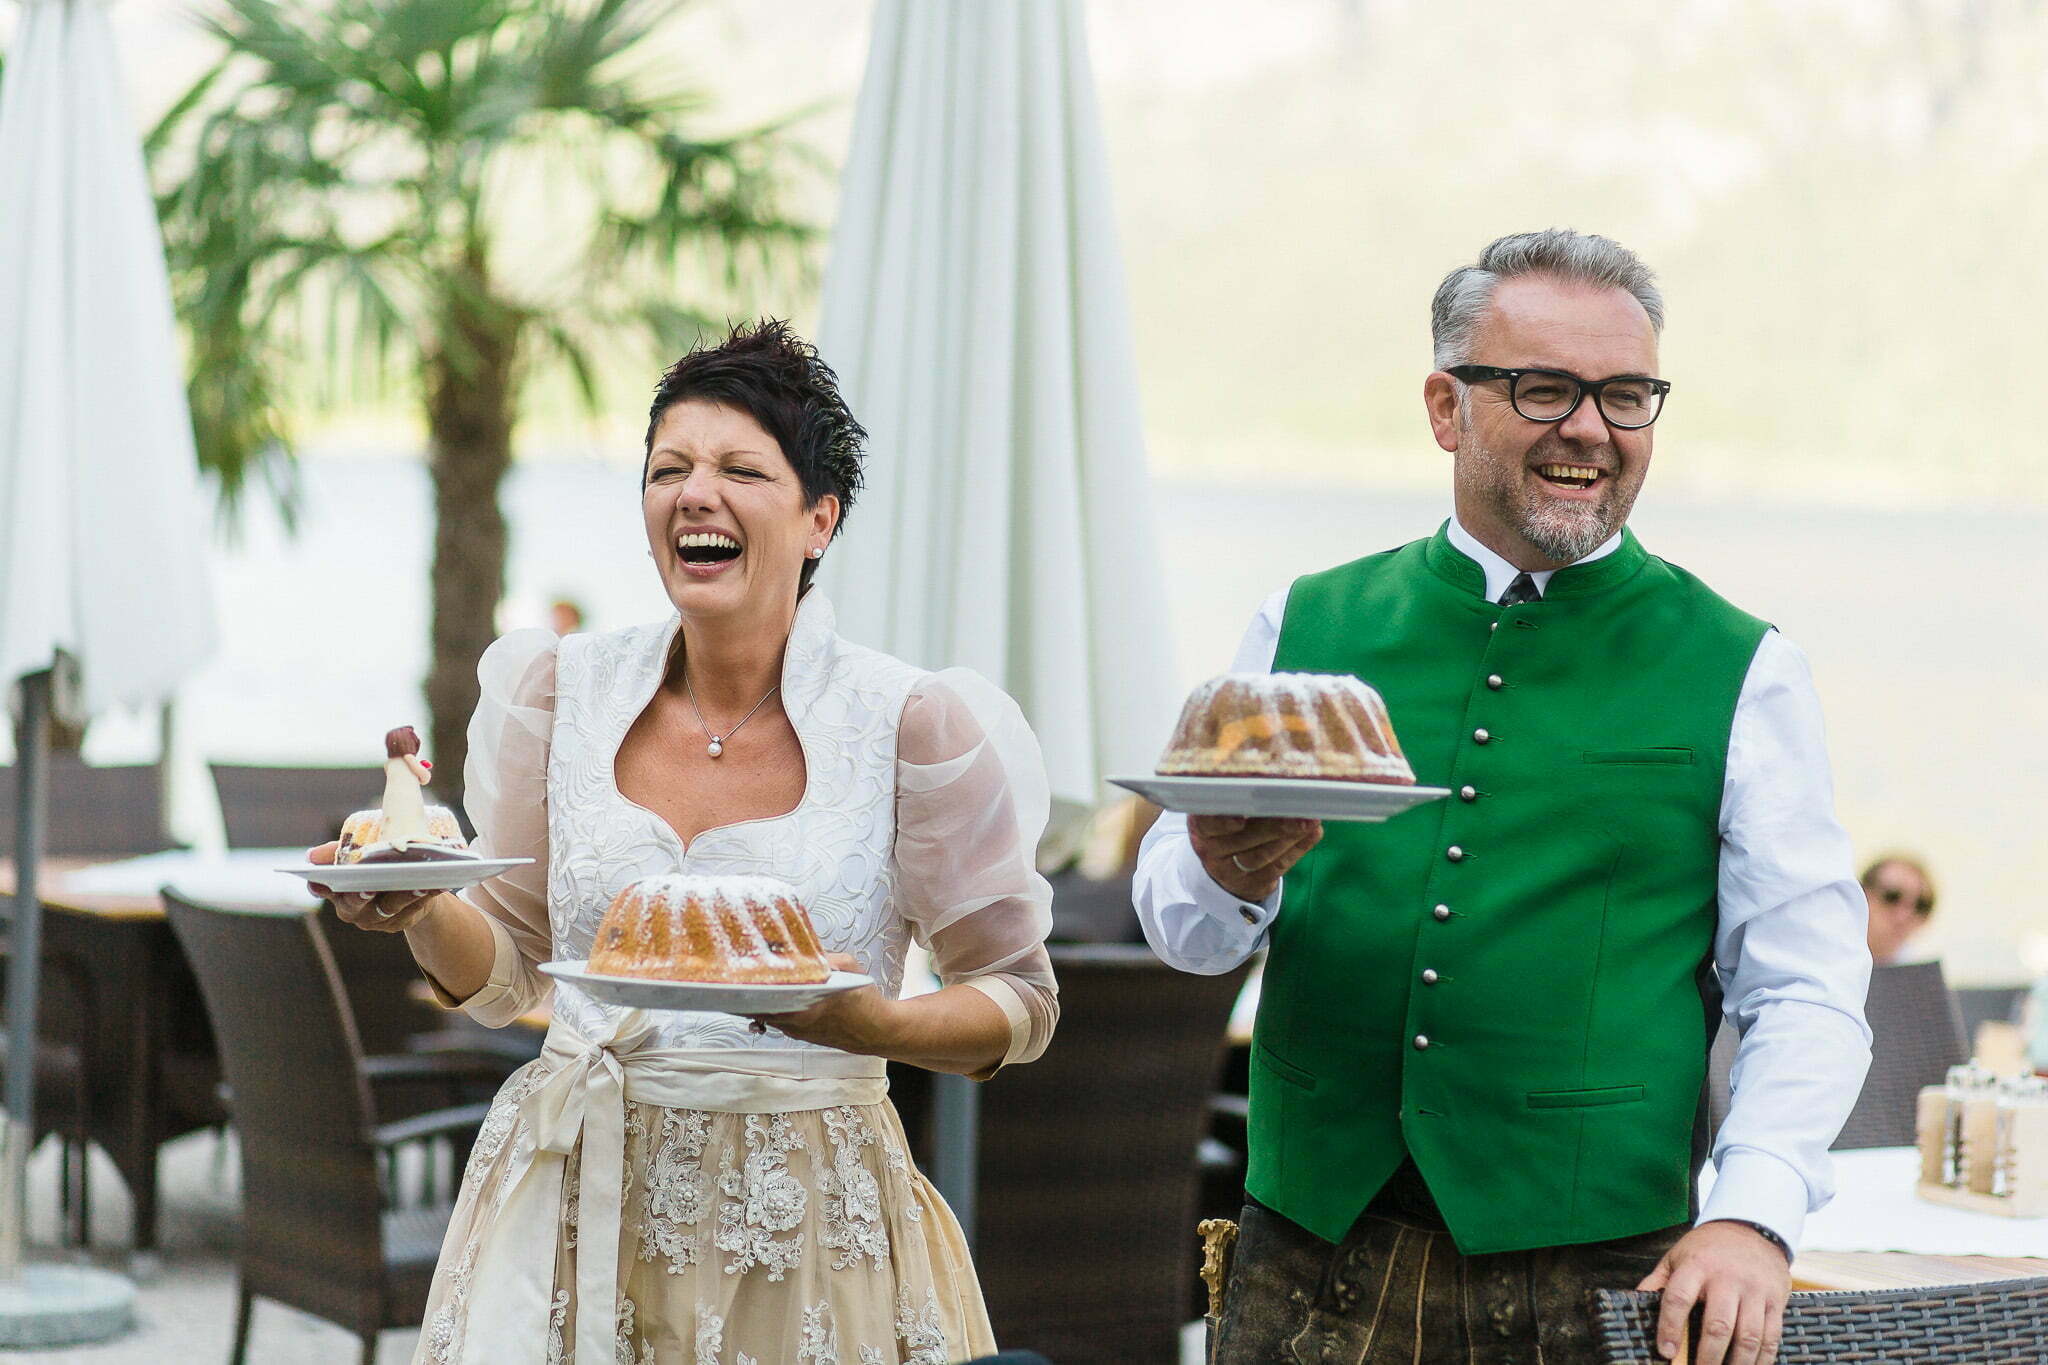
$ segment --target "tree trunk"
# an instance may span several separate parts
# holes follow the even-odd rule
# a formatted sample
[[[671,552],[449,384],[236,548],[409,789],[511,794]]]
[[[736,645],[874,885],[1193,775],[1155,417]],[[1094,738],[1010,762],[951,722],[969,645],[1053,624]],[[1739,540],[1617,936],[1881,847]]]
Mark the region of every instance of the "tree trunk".
[[[430,730],[427,753],[434,765],[433,793],[443,803],[461,800],[467,726],[478,700],[477,661],[496,635],[495,613],[504,591],[508,530],[500,502],[501,484],[509,468],[516,407],[515,362],[520,327],[513,312],[491,299],[482,268],[472,261],[444,298],[439,341],[426,363],[429,460],[435,499],[435,533],[432,572],[431,666],[426,682]]]

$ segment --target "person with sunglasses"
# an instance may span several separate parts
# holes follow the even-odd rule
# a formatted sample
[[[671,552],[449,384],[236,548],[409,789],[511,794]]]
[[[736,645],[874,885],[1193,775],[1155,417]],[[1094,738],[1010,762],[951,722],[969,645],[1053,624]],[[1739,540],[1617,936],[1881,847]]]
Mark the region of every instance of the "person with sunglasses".
[[[1887,965],[1904,960],[1907,943],[1927,925],[1935,908],[1936,894],[1931,876],[1920,859],[1900,853],[1888,853],[1872,861],[1858,878],[1868,904],[1868,943],[1875,965]]]
[[[1153,949],[1180,969],[1217,974],[1268,948],[1252,1055],[1247,1195],[1216,1341],[1224,1362],[1596,1361],[1586,1298],[1593,1288],[1663,1290],[1658,1342],[1668,1358],[1695,1302],[1705,1309],[1697,1359],[1709,1365],[1759,1365],[1776,1355],[1792,1252],[1807,1214],[1832,1196],[1828,1148],[1853,1106],[1870,1059],[1863,1008],[1870,964],[1848,838],[1835,818],[1817,698],[1804,656],[1770,627],[1643,547],[1626,524],[1651,464],[1655,426],[1673,386],[1657,374],[1663,300],[1635,254],[1607,238],[1556,229],[1504,237],[1442,281],[1431,312],[1435,362],[1421,389],[1434,440],[1452,457],[1453,513],[1435,535],[1298,580],[1266,601],[1240,645],[1235,671],[1351,673],[1381,691],[1418,779],[1452,795],[1381,824],[1164,815],[1143,845],[1133,896]],[[1718,1133],[1706,1131],[1700,1099],[1713,1032],[1722,1018],[1742,1032],[1732,1106]],[[1718,1177],[1702,1208],[1694,1179],[1710,1149]]]

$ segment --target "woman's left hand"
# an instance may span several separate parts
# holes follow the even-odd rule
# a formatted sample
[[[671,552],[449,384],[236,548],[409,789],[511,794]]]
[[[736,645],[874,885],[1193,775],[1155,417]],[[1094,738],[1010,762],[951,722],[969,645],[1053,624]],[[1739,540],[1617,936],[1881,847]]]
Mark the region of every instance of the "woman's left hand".
[[[887,1056],[899,1003],[888,999],[878,988],[872,985],[832,995],[803,1011],[753,1016],[757,1031],[772,1029],[797,1040],[865,1055]],[[829,953],[826,958],[832,969],[857,973],[864,970],[858,960],[844,953]]]

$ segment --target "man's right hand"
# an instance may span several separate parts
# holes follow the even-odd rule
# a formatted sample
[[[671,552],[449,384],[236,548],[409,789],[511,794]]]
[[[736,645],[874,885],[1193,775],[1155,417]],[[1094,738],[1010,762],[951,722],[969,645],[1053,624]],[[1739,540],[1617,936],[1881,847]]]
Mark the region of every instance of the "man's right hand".
[[[1322,839],[1322,822],[1310,819],[1222,816],[1191,816],[1188,823],[1191,842],[1206,871],[1217,884],[1243,901],[1258,903],[1273,895],[1285,873]]]

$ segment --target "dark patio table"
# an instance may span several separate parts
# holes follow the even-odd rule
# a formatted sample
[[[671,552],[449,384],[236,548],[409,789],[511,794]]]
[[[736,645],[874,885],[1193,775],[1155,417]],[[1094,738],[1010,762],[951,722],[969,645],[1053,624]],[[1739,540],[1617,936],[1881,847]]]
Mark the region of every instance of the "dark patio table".
[[[216,1046],[198,988],[156,895],[94,893],[69,885],[94,864],[80,859],[46,859],[42,875],[44,976],[83,984],[86,994],[71,1018],[55,1022],[77,1031],[87,1077],[86,1138],[106,1151],[129,1189],[133,1205],[132,1246],[137,1253],[154,1253],[158,1234],[157,1150],[168,1140],[227,1119],[218,1094],[220,1072]],[[0,895],[14,893],[14,870],[11,861],[0,861]]]

